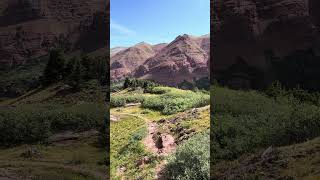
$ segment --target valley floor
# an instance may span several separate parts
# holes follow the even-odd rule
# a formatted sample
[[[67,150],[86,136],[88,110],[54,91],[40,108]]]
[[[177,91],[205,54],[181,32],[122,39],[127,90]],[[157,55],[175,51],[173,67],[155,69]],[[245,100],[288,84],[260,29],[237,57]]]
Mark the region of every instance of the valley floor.
[[[0,163],[0,179],[13,180],[28,179],[39,179],[54,180],[58,179],[71,180],[77,179],[82,180],[98,180],[106,179],[109,171],[107,165],[106,148],[101,142],[101,134],[100,130],[102,127],[107,108],[104,102],[105,94],[103,87],[99,86],[94,80],[83,84],[81,91],[75,92],[70,91],[70,88],[62,83],[59,83],[46,88],[41,88],[35,89],[15,99],[10,99],[0,102]]]
[[[54,180],[59,179],[68,179],[72,180],[74,179],[85,180],[90,179],[95,180],[106,179],[106,168],[101,164],[104,164],[103,159],[105,155],[105,150],[100,148],[95,141],[97,140],[97,136],[93,134],[88,137],[80,137],[67,139],[45,145],[23,145],[12,148],[0,149],[0,179],[16,180],[17,179],[50,179]]]
[[[167,179],[165,170],[168,162],[168,158],[174,156],[177,148],[183,144],[189,139],[195,135],[207,131],[210,127],[210,106],[204,106],[200,108],[190,108],[181,112],[177,112],[172,114],[164,114],[159,111],[146,108],[140,103],[128,103],[123,106],[111,108],[110,112],[111,116],[110,120],[111,160],[111,177],[118,179],[126,178],[139,179]],[[145,96],[146,98],[160,96],[159,94],[152,94],[137,92],[129,92],[126,90],[110,95],[112,97],[132,95],[136,93]],[[184,90],[176,90],[180,92]]]

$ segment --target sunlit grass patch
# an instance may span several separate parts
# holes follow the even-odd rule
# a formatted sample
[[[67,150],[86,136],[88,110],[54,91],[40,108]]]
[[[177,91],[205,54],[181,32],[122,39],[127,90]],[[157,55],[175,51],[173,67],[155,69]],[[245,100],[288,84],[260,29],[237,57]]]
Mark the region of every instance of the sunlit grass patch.
[[[155,168],[156,163],[156,159],[142,168],[137,165],[137,161],[141,160],[143,157],[147,156],[154,159],[154,155],[146,151],[144,146],[141,141],[145,136],[147,132],[146,127],[145,121],[142,119],[134,116],[126,115],[121,115],[120,118],[121,120],[117,122],[111,122],[110,131],[110,142],[111,150],[110,148],[111,170],[111,176],[114,177],[120,176],[125,177],[132,177],[139,178],[137,177],[149,178],[153,177],[155,171],[151,171]],[[119,174],[119,168],[125,168],[123,174]]]
[[[158,111],[153,110],[144,108],[140,106],[133,106],[129,107],[125,107],[111,108],[110,112],[112,113],[110,114],[117,116],[117,115],[126,114],[132,114],[140,116],[146,120],[155,121],[173,116],[174,115],[165,115]]]
[[[209,129],[210,129],[210,108],[208,105],[205,110],[204,110],[199,113],[199,117],[194,119],[188,119],[182,122],[182,126],[185,127],[187,127],[189,129],[193,129],[197,132],[201,132],[206,130]]]
[[[65,179],[79,178],[80,179],[100,179],[93,175],[96,173],[104,174],[107,168],[105,164],[99,163],[104,160],[105,150],[98,147],[97,146],[95,137],[78,140],[77,142],[67,143],[62,146],[38,144],[36,145],[23,145],[10,148],[6,148],[0,149],[0,164],[13,167],[22,175],[26,177],[36,177],[50,179],[60,178]],[[21,155],[31,148],[34,149],[40,154],[36,157],[25,157]],[[0,169],[5,167],[0,166]],[[63,172],[65,174],[59,174]]]

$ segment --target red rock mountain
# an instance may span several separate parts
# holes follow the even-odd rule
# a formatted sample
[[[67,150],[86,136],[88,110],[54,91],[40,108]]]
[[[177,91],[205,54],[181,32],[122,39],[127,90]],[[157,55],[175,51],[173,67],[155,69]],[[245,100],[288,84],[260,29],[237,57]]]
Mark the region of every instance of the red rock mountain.
[[[211,1],[212,5],[211,19],[212,23],[211,29],[213,36],[213,43],[212,47],[214,50],[212,56],[212,65],[211,72],[216,73],[232,65],[236,61],[236,57],[241,56],[248,64],[265,70],[267,67],[264,57],[264,50],[273,50],[277,56],[284,56],[298,49],[302,49],[312,47],[319,51],[319,24],[319,7],[320,3],[316,0],[227,0],[217,0]]]
[[[111,48],[110,51],[110,57],[114,56],[114,55],[123,50],[128,49],[125,47],[114,47],[116,48]]]
[[[168,45],[167,43],[159,43],[161,44],[157,44],[153,46],[152,47],[155,52],[156,53],[160,52],[164,47]]]
[[[24,64],[32,59],[40,57],[47,54],[50,48],[58,46],[62,46],[70,52],[80,50],[83,52],[92,52],[104,47],[107,45],[109,29],[107,25],[108,21],[106,9],[109,3],[103,0],[70,0],[66,1],[56,0],[2,0],[0,4],[0,61],[2,68],[11,66]]]
[[[144,43],[137,48],[137,45],[122,51],[113,56],[111,60],[111,78],[114,80],[118,80],[128,76],[132,76],[137,78],[154,80],[160,83],[170,85],[176,85],[184,80],[188,81],[192,81],[199,78],[208,76],[208,66],[210,43],[208,35],[199,37],[192,36],[184,34],[186,35],[179,36],[169,44],[160,44],[152,46],[148,46]]]
[[[132,70],[136,68],[142,64],[149,58],[155,55],[155,52],[152,46],[152,45],[143,42],[141,43],[135,45],[135,46],[122,50],[111,57],[110,75],[112,80],[119,80],[124,78],[129,75],[132,71]]]
[[[176,85],[184,81],[184,80],[189,81],[203,77],[208,76],[208,68],[207,63],[209,59],[208,55],[201,47],[198,43],[198,38],[193,37],[185,34],[186,35],[179,36],[172,42],[165,47],[158,53],[153,57],[149,59],[142,65],[136,69],[133,73],[135,77],[143,79],[151,79],[163,84],[172,85]]]

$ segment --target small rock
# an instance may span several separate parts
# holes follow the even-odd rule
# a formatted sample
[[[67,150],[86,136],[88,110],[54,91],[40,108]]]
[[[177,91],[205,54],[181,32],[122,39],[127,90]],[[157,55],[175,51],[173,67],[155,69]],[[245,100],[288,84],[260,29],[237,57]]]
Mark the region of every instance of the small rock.
[[[262,153],[261,158],[265,158],[269,156],[270,156],[273,151],[273,147],[271,146],[268,148]]]
[[[148,156],[146,156],[136,162],[136,166],[140,167],[140,169],[143,165],[148,164],[152,161],[151,160]]]
[[[150,157],[147,156],[146,155],[143,159],[146,164],[149,164],[151,161]]]
[[[157,133],[152,136],[154,137],[152,137],[156,147],[159,149],[162,149],[163,148],[163,144],[162,137],[160,132],[157,132]]]
[[[126,171],[126,167],[124,166],[120,166],[117,171],[118,176],[119,175],[121,175]]]

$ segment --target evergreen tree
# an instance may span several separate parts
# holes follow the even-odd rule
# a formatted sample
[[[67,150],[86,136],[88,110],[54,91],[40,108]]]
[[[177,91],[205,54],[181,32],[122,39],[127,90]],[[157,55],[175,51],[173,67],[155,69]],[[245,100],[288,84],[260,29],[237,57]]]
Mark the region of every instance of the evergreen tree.
[[[74,57],[70,59],[66,64],[64,72],[64,77],[66,77],[70,76],[73,70],[75,64],[77,60],[77,59],[78,58]]]
[[[97,57],[96,60],[97,64],[96,62],[96,69],[95,67],[97,74],[97,76],[96,74],[98,80],[99,80],[101,84],[105,84],[107,83],[106,79],[106,75],[108,71],[107,70],[107,60],[106,62],[105,58],[101,57]]]
[[[93,62],[94,60],[90,57],[87,55],[82,55],[81,60],[81,64],[83,68],[84,73],[83,76],[86,79],[94,78],[92,74],[95,73],[93,68],[92,67]]]
[[[48,62],[45,69],[42,77],[43,77],[42,81],[43,85],[49,85],[53,83],[57,82],[63,79],[64,75],[65,58],[63,54],[63,51],[59,49],[55,49],[50,52],[50,53]]]
[[[131,82],[129,78],[125,78],[124,84],[123,87],[125,89],[131,86]]]
[[[83,68],[81,63],[78,58],[77,60],[76,58],[75,62],[72,72],[69,78],[69,85],[71,85],[74,90],[80,90],[80,86],[82,81],[83,73]]]

